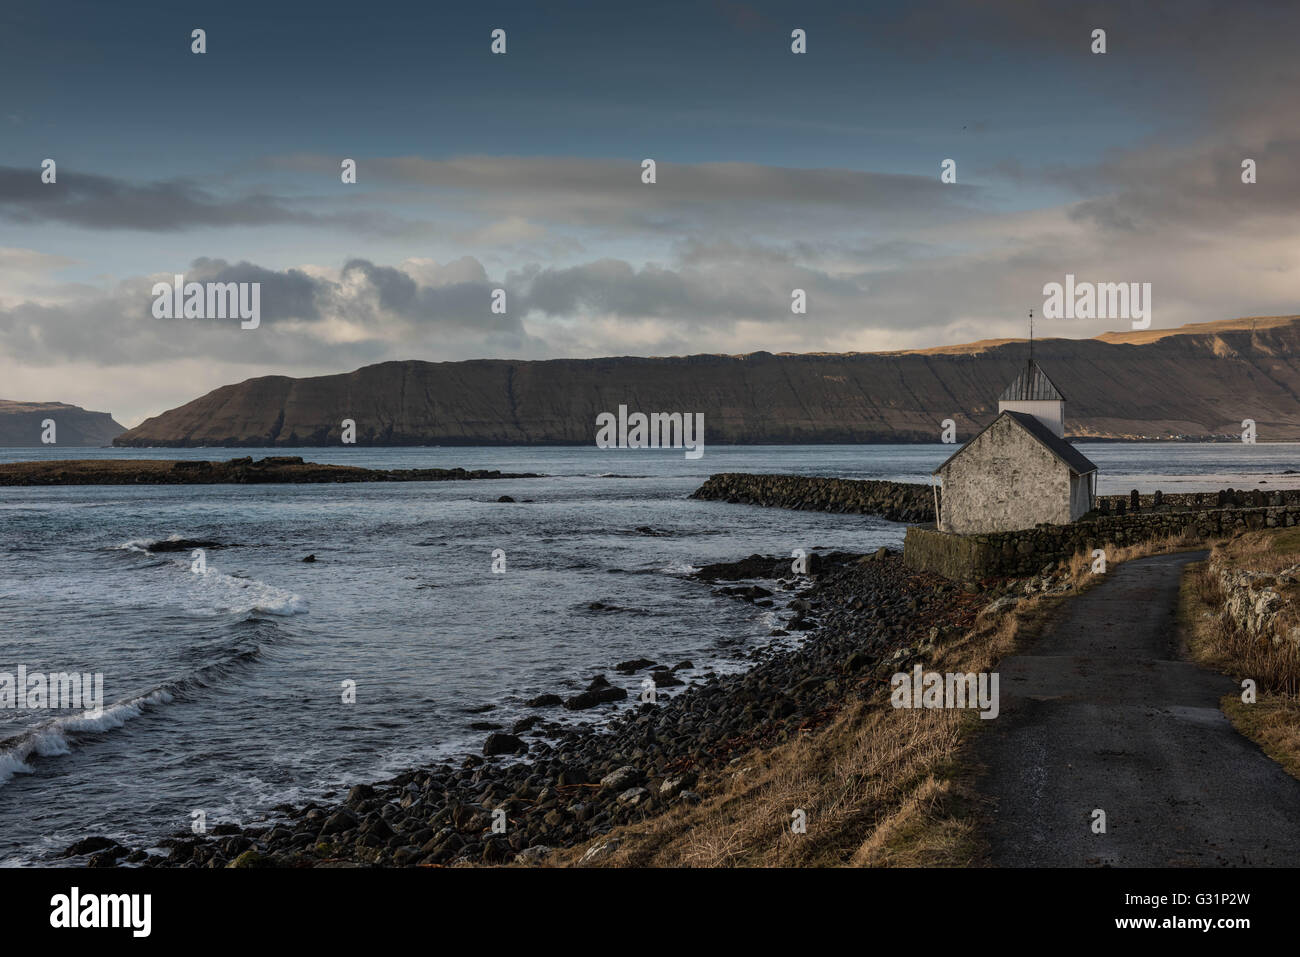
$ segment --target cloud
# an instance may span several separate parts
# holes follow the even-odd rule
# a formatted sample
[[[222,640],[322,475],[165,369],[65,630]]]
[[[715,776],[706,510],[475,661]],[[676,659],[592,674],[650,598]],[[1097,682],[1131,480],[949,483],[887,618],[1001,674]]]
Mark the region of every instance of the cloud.
[[[914,225],[967,218],[982,194],[976,186],[940,183],[937,164],[933,176],[838,169],[802,169],[743,162],[677,163],[670,158],[633,156],[622,159],[572,157],[462,156],[445,159],[405,156],[366,159],[367,178],[386,184],[386,188],[417,187],[422,200],[486,220],[477,230],[495,229],[512,243],[531,237],[540,224],[676,235],[707,225],[711,228],[745,223],[762,227],[815,231],[823,223],[856,224],[869,212],[878,226],[905,222]],[[271,159],[272,166],[322,174],[334,165],[333,157],[300,154]],[[656,183],[646,185],[641,179],[643,158],[656,158]]]
[[[218,196],[210,190],[188,180],[171,180],[134,184],[121,179],[58,168],[56,183],[43,183],[39,170],[0,166],[0,217],[19,224],[60,223],[93,230],[137,230],[151,232],[173,232],[204,227],[324,226],[396,235],[413,235],[425,231],[425,225],[405,221],[380,211],[361,210],[338,213],[316,213],[297,208],[287,199],[262,192],[230,198]]]

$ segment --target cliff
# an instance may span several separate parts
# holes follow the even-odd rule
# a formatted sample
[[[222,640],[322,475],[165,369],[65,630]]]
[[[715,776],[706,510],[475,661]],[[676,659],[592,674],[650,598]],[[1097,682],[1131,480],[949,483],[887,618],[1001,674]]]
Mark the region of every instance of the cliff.
[[[467,444],[593,444],[596,415],[626,405],[631,412],[703,412],[707,444],[938,442],[943,419],[956,420],[958,442],[967,439],[996,415],[996,399],[1026,359],[1024,341],[1006,340],[897,353],[700,355],[684,357],[530,361],[386,362],[343,374],[298,379],[271,375],[224,387],[151,419],[118,437],[114,444],[137,446],[301,446],[339,443],[341,421],[355,419],[360,445]],[[1076,438],[1240,438],[1242,419],[1255,419],[1259,441],[1300,441],[1300,316],[1234,320],[1079,340],[1053,339],[1036,341],[1035,356],[1067,398],[1067,430]]]
[[[76,406],[54,402],[43,403],[0,400],[0,447],[38,447],[42,445],[43,421],[51,418],[55,424],[55,447],[107,446],[126,430],[107,413],[88,411]]]

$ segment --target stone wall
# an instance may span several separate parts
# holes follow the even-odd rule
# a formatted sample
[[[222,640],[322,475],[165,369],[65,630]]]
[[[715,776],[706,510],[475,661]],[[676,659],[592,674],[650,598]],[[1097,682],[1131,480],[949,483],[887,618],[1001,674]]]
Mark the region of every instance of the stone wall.
[[[1253,639],[1264,639],[1276,646],[1286,642],[1300,649],[1300,625],[1296,625],[1291,603],[1300,588],[1300,563],[1275,573],[1236,568],[1217,550],[1210,562],[1210,569],[1217,579],[1223,593],[1223,614],[1228,625]]]
[[[927,485],[881,481],[838,479],[789,475],[771,475],[736,473],[719,473],[712,476],[690,497],[700,499],[802,510],[816,510],[837,513],[873,514],[897,522],[934,522],[934,491]]]
[[[1138,511],[1157,509],[1196,511],[1212,508],[1262,507],[1300,504],[1300,489],[1277,490],[1228,488],[1220,491],[1189,493],[1164,493],[1158,490],[1150,494],[1138,494]],[[1096,510],[1103,514],[1116,514],[1122,505],[1126,513],[1134,511],[1131,493],[1099,496],[1096,500]]]
[[[1185,511],[1168,510],[1096,518],[1065,525],[1043,525],[1021,531],[955,536],[931,528],[915,527],[907,529],[903,559],[909,566],[964,580],[1032,575],[1079,552],[1090,554],[1093,549],[1128,545],[1175,536],[1191,543],[1227,537],[1239,531],[1300,525],[1300,502],[1289,505]],[[945,539],[961,539],[961,543],[950,542]]]
[[[976,541],[973,537],[943,532],[919,526],[912,526],[907,529],[904,548],[904,562],[912,568],[934,572],[956,580],[977,580],[998,575],[997,563],[992,561],[992,553],[986,545]]]

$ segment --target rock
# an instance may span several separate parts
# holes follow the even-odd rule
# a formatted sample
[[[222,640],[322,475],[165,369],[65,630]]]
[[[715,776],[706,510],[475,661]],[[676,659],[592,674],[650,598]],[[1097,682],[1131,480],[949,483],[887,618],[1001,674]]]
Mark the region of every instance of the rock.
[[[644,658],[639,658],[619,663],[614,666],[616,671],[627,673],[647,668],[655,664],[652,660]]]
[[[62,857],[79,856],[109,849],[117,846],[117,842],[104,836],[91,836],[79,840],[68,846],[59,856]]]
[[[344,807],[326,819],[321,828],[319,835],[324,836],[338,834],[356,828],[358,821],[355,814]]]
[[[601,704],[626,699],[628,695],[626,689],[611,686],[601,688],[597,690],[589,690],[570,697],[562,702],[565,709],[572,710],[582,710]]]
[[[497,500],[498,503],[515,503],[516,500],[512,497],[508,495],[501,495]]]
[[[661,784],[659,790],[659,797],[663,800],[668,801],[694,786],[699,778],[695,772],[688,772],[667,778]]]
[[[376,795],[374,787],[367,784],[359,784],[350,789],[344,803],[353,808],[366,801],[374,799]]]
[[[646,801],[651,796],[649,791],[646,787],[637,786],[628,789],[619,794],[616,800],[619,805],[636,806]]]
[[[1008,595],[997,599],[985,606],[979,613],[980,616],[991,616],[996,615],[1007,609],[1013,608],[1018,604],[1020,599],[1013,595]]]
[[[260,868],[271,867],[275,864],[270,857],[254,849],[250,849],[240,854],[226,865],[229,869]]]
[[[844,661],[843,667],[846,672],[853,673],[865,669],[871,665],[873,659],[868,655],[860,651],[856,651]]]
[[[372,837],[381,842],[385,842],[391,839],[395,834],[394,830],[380,814],[373,814],[362,823],[360,830],[362,835]]]
[[[536,708],[553,706],[562,704],[564,699],[560,696],[556,694],[544,694],[525,701],[526,706]]]
[[[601,778],[599,784],[600,791],[615,791],[622,792],[641,783],[645,776],[638,768],[628,765],[619,768]]]
[[[539,716],[533,715],[521,719],[515,722],[510,731],[515,734],[520,734],[533,728],[541,719]]]
[[[528,748],[527,744],[514,734],[496,732],[488,736],[484,744],[482,752],[484,756],[494,756],[504,754],[522,754],[527,752]]]
[[[551,848],[545,845],[540,845],[531,846],[520,852],[514,858],[515,863],[526,865],[534,865],[539,863],[547,856],[551,853]]]
[[[418,848],[407,845],[400,847],[394,851],[392,861],[395,866],[407,866],[414,863],[421,856]]]
[[[609,839],[594,845],[585,852],[579,862],[582,866],[596,864],[611,858],[621,845],[620,839]]]
[[[128,849],[115,843],[110,847],[92,854],[87,862],[87,866],[96,868],[103,867],[111,867],[115,866],[117,859],[128,854]]]
[[[310,554],[301,559],[301,562],[306,563],[315,563],[317,560],[315,554]]]

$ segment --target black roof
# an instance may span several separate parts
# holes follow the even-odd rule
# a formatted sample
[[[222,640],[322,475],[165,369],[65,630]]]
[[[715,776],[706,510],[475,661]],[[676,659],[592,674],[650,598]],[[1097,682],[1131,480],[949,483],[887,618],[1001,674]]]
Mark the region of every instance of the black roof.
[[[931,473],[938,474],[971,445],[989,428],[1004,416],[1011,417],[1069,468],[1077,474],[1085,475],[1098,470],[1097,466],[1065,440],[1059,437],[1031,414],[1007,410],[999,414],[997,418],[973,437]]]
[[[1036,363],[1030,360],[1015,380],[1004,391],[999,397],[999,401],[1064,401],[1064,397],[1050,379]]]

